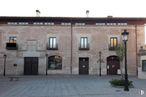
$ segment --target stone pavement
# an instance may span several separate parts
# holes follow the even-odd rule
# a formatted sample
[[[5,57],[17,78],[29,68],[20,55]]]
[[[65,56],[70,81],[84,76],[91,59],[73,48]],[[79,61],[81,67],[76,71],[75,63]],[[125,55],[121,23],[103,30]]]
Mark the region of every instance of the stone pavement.
[[[130,77],[129,79],[133,81],[134,81],[134,88],[130,88],[130,91],[128,92],[123,91],[123,88],[118,88],[112,87],[109,83],[110,80],[114,78],[120,78],[120,76],[101,76],[103,77],[95,76],[89,76],[69,75],[49,75],[47,76],[22,76],[19,81],[9,81],[9,78],[7,77],[0,77],[0,97],[146,97],[146,80],[142,80],[138,79],[135,77]],[[145,94],[142,95],[143,91],[145,91]],[[142,92],[140,91],[143,90]]]

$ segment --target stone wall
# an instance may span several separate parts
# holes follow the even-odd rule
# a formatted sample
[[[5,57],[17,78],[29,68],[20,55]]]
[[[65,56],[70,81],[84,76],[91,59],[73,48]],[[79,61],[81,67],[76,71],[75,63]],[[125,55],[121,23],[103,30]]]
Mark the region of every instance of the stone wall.
[[[136,65],[137,67],[136,58],[136,31],[137,33],[137,48],[139,48],[144,42],[144,30],[143,26],[137,26],[137,31],[134,25],[126,26],[99,26],[91,25],[77,26],[73,25],[72,32],[73,37],[72,40],[72,56],[71,55],[71,26],[53,25],[55,26],[36,26],[32,25],[22,26],[10,26],[4,25],[6,26],[0,26],[0,53],[1,51],[0,60],[0,74],[3,74],[3,54],[7,54],[6,73],[8,75],[14,75],[15,73],[15,69],[12,64],[18,64],[17,71],[18,74],[23,75],[24,71],[24,57],[33,57],[31,56],[39,57],[39,74],[45,74],[46,66],[46,54],[48,54],[48,56],[57,55],[61,56],[62,58],[62,70],[48,70],[47,73],[50,74],[70,74],[71,70],[70,69],[72,64],[72,74],[78,74],[79,68],[79,57],[89,57],[89,74],[99,74],[99,63],[96,62],[99,58],[98,52],[101,51],[102,53],[102,58],[104,61],[104,63],[102,63],[102,74],[105,75],[107,74],[107,64],[106,59],[110,56],[115,55],[117,54],[113,51],[109,51],[109,39],[111,36],[115,36],[119,38],[118,39],[119,43],[122,43],[121,34],[124,30],[124,29],[128,29],[128,32],[130,32],[129,36],[128,45],[128,56],[127,54],[128,62],[128,73],[131,75],[136,75]],[[17,36],[18,50],[6,50],[5,47],[6,46],[6,42],[8,42],[8,36],[13,35]],[[48,38],[53,36],[57,38],[58,48],[58,50],[47,50],[46,48],[48,42]],[[89,41],[89,46],[90,46],[89,50],[79,50],[79,47],[80,37],[88,37]],[[72,62],[71,63],[71,58],[72,58]]]

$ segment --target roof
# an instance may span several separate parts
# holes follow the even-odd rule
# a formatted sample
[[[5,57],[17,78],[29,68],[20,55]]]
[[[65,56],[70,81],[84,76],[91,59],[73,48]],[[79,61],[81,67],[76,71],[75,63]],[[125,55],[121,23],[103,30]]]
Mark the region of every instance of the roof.
[[[111,17],[113,16],[105,17],[25,17],[21,16],[23,17],[18,16],[20,17],[16,16],[0,16],[0,23],[11,22],[69,22],[73,23],[77,22],[92,23],[109,23],[107,22],[111,23],[126,22],[132,24],[145,24],[146,22],[146,17]]]

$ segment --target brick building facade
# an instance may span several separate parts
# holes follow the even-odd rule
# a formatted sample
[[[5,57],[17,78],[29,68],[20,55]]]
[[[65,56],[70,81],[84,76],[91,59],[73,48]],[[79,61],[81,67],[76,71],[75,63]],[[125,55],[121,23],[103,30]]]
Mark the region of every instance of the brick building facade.
[[[141,46],[144,46],[144,25],[146,21],[146,18],[118,18],[114,17],[98,18],[85,18],[63,17],[0,17],[0,74],[3,75],[5,70],[5,75],[16,75],[14,74],[23,75],[35,75],[40,74],[38,75],[53,74],[93,74],[98,75],[100,71],[99,61],[99,52],[101,52],[101,59],[104,61],[101,65],[101,75],[111,75],[120,74],[120,68],[119,59],[115,52],[115,48],[118,44],[122,43],[121,34],[125,28],[129,32],[128,47],[127,53],[128,63],[128,75],[137,75],[138,71],[139,60],[137,55]]]

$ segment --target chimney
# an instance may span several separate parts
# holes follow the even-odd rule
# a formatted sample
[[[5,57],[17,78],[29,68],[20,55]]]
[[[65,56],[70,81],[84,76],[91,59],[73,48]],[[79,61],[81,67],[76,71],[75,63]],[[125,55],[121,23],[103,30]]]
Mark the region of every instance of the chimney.
[[[86,10],[86,16],[89,17],[89,10]]]
[[[41,12],[38,10],[36,10],[36,16],[39,17]]]
[[[114,18],[112,17],[114,16],[111,15],[107,16],[107,18]]]

